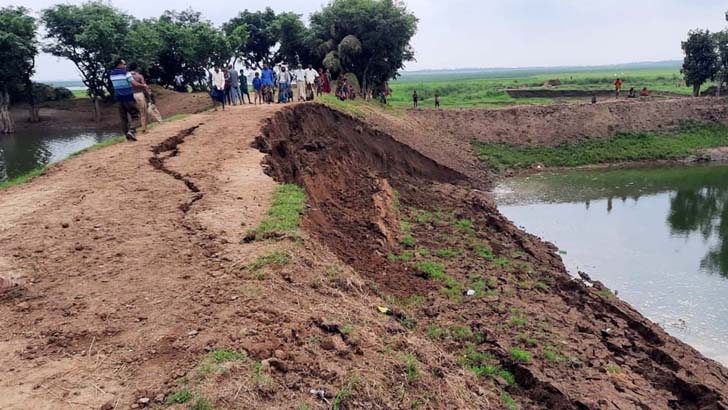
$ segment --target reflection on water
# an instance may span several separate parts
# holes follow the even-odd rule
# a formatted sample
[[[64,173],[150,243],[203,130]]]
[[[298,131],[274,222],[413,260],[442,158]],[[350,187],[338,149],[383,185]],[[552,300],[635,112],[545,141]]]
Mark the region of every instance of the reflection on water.
[[[44,131],[23,132],[5,135],[0,135],[0,182],[16,177],[32,170],[66,158],[76,152],[114,136],[115,133],[68,129],[64,130],[49,129]]]
[[[619,292],[620,296],[674,335],[681,338],[711,357],[728,365],[728,200],[728,166],[572,172],[544,174],[510,180],[497,188],[496,195],[501,211],[517,224],[529,231],[557,244],[566,254],[561,256],[571,272],[582,270]]]

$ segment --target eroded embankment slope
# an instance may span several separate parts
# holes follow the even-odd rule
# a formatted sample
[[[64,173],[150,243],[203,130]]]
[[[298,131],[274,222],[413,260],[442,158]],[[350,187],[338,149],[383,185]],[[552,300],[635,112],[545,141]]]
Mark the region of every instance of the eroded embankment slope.
[[[448,382],[448,375],[467,368],[481,377],[458,387],[486,400],[472,403],[473,408],[499,407],[492,397],[512,395],[523,408],[666,409],[728,409],[728,371],[667,334],[596,283],[592,288],[570,278],[552,247],[512,226],[489,201],[471,188],[467,178],[440,165],[354,118],[321,106],[306,104],[275,114],[257,143],[267,154],[268,173],[278,181],[298,183],[306,190],[310,207],[305,218],[306,229],[362,274],[377,293],[403,302],[396,315],[405,328],[392,328],[388,338],[407,344],[400,336],[402,331],[412,339],[429,341],[414,352],[429,375],[410,387],[417,390]],[[448,408],[449,397],[431,391],[429,405],[434,408]],[[462,296],[467,289],[475,290],[474,296]]]

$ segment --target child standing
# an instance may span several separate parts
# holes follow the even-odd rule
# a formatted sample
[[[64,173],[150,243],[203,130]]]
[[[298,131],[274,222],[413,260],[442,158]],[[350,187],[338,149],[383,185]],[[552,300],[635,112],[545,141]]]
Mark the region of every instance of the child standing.
[[[258,102],[263,103],[262,98],[261,90],[262,88],[262,81],[260,77],[258,72],[256,72],[253,81],[254,95],[254,104],[258,105]]]
[[[435,108],[440,108],[440,98],[439,93],[436,93],[435,96]]]
[[[413,104],[414,108],[417,108],[418,106],[418,95],[416,90],[414,90],[412,96]]]

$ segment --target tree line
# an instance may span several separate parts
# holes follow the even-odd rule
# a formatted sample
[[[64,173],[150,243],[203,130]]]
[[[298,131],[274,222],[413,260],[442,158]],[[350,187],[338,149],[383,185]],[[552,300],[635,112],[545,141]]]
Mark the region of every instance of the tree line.
[[[311,14],[307,25],[301,15],[291,12],[277,13],[270,8],[260,11],[245,10],[218,27],[192,8],[182,11],[166,11],[159,17],[138,19],[103,1],[90,1],[79,5],[59,4],[40,11],[40,17],[36,20],[27,8],[10,6],[0,9],[0,100],[0,132],[8,132],[10,95],[19,84],[26,84],[29,104],[34,105],[31,79],[35,69],[35,58],[40,50],[70,60],[76,67],[98,114],[99,102],[114,93],[109,78],[114,59],[121,57],[137,64],[150,80],[166,87],[175,86],[176,79],[181,77],[184,87],[200,90],[207,88],[207,71],[210,67],[240,64],[249,69],[260,69],[263,64],[312,65],[330,70],[334,76],[350,72],[357,77],[363,92],[374,92],[388,80],[397,76],[404,63],[415,58],[410,42],[416,31],[417,19],[400,0],[333,0],[320,10]],[[45,27],[45,38],[38,39],[38,25]]]
[[[693,96],[698,96],[702,85],[709,80],[717,83],[716,92],[719,96],[724,83],[728,83],[728,28],[714,33],[708,30],[696,29],[690,31],[686,40],[681,44],[684,55],[683,65],[681,71],[687,85],[693,87]],[[728,21],[728,11],[724,16]]]

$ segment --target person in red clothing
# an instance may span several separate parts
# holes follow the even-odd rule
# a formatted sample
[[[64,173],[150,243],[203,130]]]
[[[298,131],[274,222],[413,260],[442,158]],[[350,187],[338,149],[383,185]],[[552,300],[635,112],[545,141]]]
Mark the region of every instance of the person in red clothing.
[[[616,98],[618,98],[622,87],[622,80],[621,82],[620,78],[617,78],[614,83],[615,89],[615,94]]]

